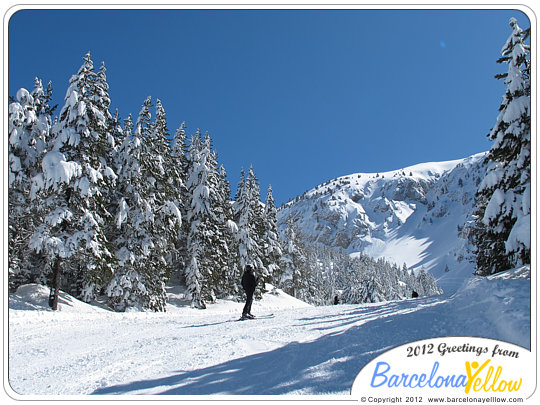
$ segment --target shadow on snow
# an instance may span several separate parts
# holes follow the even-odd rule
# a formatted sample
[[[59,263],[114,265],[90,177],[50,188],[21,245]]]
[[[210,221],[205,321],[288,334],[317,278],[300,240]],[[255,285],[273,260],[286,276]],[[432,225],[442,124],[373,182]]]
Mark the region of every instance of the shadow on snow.
[[[302,319],[316,325],[327,322],[364,323],[352,326],[348,329],[331,332],[313,341],[305,342],[292,342],[278,349],[228,361],[220,364],[192,371],[179,371],[173,375],[161,378],[139,381],[97,389],[93,394],[105,395],[147,393],[165,395],[205,395],[214,394],[237,395],[275,395],[295,393],[308,394],[328,394],[349,392],[355,378],[362,367],[379,354],[393,347],[415,340],[445,335],[445,322],[435,308],[446,302],[429,299],[420,299],[376,307],[361,307],[347,312],[345,319],[332,315]]]

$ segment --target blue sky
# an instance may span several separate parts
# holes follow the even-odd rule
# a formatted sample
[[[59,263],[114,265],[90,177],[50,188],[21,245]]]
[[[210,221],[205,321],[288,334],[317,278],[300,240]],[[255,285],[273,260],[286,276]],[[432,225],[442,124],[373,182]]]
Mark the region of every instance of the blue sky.
[[[83,56],[90,50],[96,68],[105,61],[113,111],[118,108],[121,117],[137,116],[146,97],[160,98],[166,111],[169,129],[172,134],[185,120],[189,136],[198,128],[211,134],[221,164],[225,166],[234,193],[241,169],[252,165],[261,185],[262,199],[270,183],[278,205],[327,180],[357,172],[379,172],[397,169],[418,163],[457,159],[490,149],[486,135],[495,122],[505,85],[493,75],[506,71],[506,67],[496,63],[502,46],[511,32],[508,20],[514,15],[523,29],[531,26],[527,16],[516,10],[22,10],[12,15],[9,21],[9,94],[13,96],[20,87],[31,89],[36,75],[45,82],[52,81],[56,103],[61,107],[70,76],[81,66]]]

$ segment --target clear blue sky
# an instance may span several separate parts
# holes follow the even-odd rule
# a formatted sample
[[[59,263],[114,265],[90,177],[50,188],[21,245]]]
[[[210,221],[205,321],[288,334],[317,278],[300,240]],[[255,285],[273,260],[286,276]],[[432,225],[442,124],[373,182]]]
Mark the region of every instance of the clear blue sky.
[[[117,108],[122,118],[131,113],[136,118],[146,97],[160,98],[166,111],[169,129],[172,134],[184,120],[190,136],[198,128],[212,136],[220,161],[225,166],[234,193],[241,168],[252,164],[261,184],[262,199],[270,183],[278,205],[327,180],[357,172],[382,172],[424,162],[459,159],[491,148],[486,136],[495,122],[505,85],[493,75],[506,71],[506,67],[496,63],[502,46],[511,32],[509,18],[515,16],[523,29],[531,26],[527,16],[518,10],[322,10],[193,10],[77,10],[20,10],[9,19],[9,94],[14,95],[19,87],[32,88],[34,76],[53,83],[55,102],[61,107],[70,76],[81,66],[83,56],[90,50],[96,69],[105,61],[113,111]]]

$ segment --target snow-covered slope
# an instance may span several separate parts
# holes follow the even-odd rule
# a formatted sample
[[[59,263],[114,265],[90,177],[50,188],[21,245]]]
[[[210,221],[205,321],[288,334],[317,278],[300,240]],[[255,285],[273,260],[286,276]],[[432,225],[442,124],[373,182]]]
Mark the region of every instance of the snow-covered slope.
[[[498,339],[530,348],[530,267],[526,266],[487,278],[473,277],[454,296],[440,296],[359,305],[309,306],[279,291],[275,294],[267,294],[253,305],[254,315],[274,312],[275,318],[236,322],[243,303],[222,301],[203,311],[179,305],[181,297],[176,291],[166,313],[116,313],[85,304],[63,293],[59,311],[53,312],[46,307],[48,290],[36,285],[26,286],[10,297],[9,322],[9,383],[12,390],[28,399],[28,395],[103,395],[139,394],[184,395],[219,394],[242,395],[331,394],[348,395],[354,379],[363,366],[380,354],[402,344],[426,338],[449,336],[476,336]]]
[[[464,159],[445,162],[425,163],[385,173],[358,173],[338,178],[316,187],[282,207],[278,213],[279,229],[283,230],[288,219],[292,219],[300,229],[304,237],[309,241],[341,248],[352,254],[362,252],[376,258],[383,257],[400,265],[404,263],[410,268],[419,270],[422,266],[437,278],[439,285],[447,292],[454,292],[473,271],[471,263],[467,261],[468,251],[465,225],[471,214],[476,189],[485,172],[482,162],[486,153],[480,153]]]

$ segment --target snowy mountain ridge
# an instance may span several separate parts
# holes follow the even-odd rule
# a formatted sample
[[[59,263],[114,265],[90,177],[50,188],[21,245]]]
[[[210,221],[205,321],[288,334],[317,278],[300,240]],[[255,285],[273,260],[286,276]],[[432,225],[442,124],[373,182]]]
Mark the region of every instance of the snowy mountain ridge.
[[[434,275],[443,289],[453,291],[459,288],[465,277],[473,272],[472,264],[467,261],[469,254],[466,223],[471,217],[476,190],[485,173],[483,162],[486,153],[479,153],[463,159],[441,162],[422,163],[397,170],[382,173],[357,173],[337,178],[315,187],[282,207],[278,213],[278,226],[282,232],[290,219],[298,226],[307,241],[343,249],[353,255],[359,251],[375,258],[383,257],[400,265],[404,263],[410,268],[418,270],[423,267]]]

